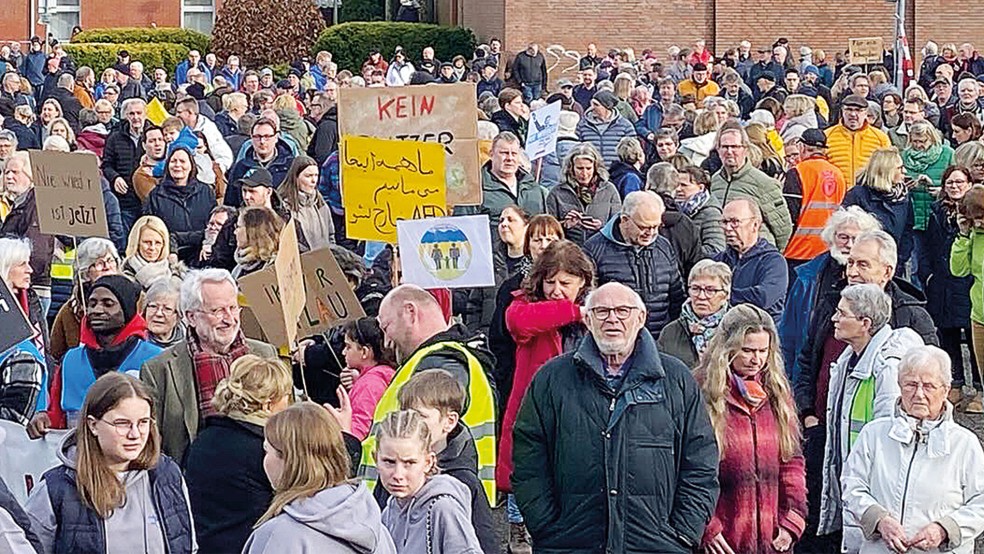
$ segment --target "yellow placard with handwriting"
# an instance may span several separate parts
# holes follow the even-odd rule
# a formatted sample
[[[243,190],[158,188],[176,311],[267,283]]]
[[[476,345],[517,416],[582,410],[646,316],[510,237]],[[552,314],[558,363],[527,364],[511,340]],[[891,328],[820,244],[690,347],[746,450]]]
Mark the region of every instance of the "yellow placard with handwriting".
[[[341,187],[346,221],[346,234],[349,239],[383,241],[393,244],[397,242],[396,221],[446,216],[446,204],[445,151],[441,144],[354,136],[343,136],[340,154]]]

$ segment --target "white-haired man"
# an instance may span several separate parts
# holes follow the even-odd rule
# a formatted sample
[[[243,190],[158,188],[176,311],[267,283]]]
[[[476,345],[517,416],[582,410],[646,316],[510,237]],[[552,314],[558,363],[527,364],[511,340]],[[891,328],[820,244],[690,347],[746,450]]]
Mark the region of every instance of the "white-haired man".
[[[253,354],[270,359],[276,359],[277,353],[273,347],[265,343],[244,338],[241,328],[238,286],[228,271],[221,269],[207,269],[189,272],[181,286],[180,305],[187,328],[187,337],[145,363],[141,371],[141,380],[148,386],[154,399],[155,415],[161,433],[161,451],[178,461],[182,460],[186,449],[197,434],[206,417],[214,412],[211,403],[218,383],[229,376],[231,364],[237,359],[247,354]]]

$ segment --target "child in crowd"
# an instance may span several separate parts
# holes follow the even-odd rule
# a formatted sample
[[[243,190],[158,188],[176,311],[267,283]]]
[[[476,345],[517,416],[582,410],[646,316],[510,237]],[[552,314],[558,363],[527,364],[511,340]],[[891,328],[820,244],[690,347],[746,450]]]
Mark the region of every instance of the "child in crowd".
[[[341,382],[349,392],[352,409],[351,433],[361,441],[369,434],[376,405],[389,385],[395,373],[395,359],[391,350],[384,345],[384,338],[376,318],[365,317],[360,319],[348,322],[343,326],[344,340],[343,354],[346,366],[341,375]]]
[[[376,432],[377,449],[374,453],[380,481],[391,496],[382,513],[382,522],[393,538],[398,554],[483,554],[471,522],[470,495],[467,486],[450,476],[437,474],[436,455],[430,450],[432,442],[427,422],[421,415],[412,411],[397,411],[389,414],[381,423]]]
[[[437,457],[437,465],[442,474],[453,477],[467,486],[471,493],[471,520],[483,551],[487,554],[495,554],[500,550],[493,526],[490,503],[478,475],[478,454],[469,428],[460,422],[460,414],[464,408],[466,394],[462,386],[449,372],[439,369],[420,371],[411,378],[398,394],[401,410],[411,410],[419,414],[428,426],[431,438],[431,450]]]

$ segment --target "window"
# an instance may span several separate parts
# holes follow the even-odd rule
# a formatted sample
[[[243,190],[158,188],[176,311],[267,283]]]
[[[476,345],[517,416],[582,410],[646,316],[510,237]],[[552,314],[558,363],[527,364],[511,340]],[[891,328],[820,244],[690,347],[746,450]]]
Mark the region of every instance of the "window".
[[[72,29],[76,26],[80,25],[80,0],[47,0],[49,23],[49,31],[54,37],[60,41],[66,41],[70,39],[72,34]]]
[[[206,34],[211,34],[213,28],[215,11],[214,4],[214,0],[182,0],[182,27],[202,32]]]

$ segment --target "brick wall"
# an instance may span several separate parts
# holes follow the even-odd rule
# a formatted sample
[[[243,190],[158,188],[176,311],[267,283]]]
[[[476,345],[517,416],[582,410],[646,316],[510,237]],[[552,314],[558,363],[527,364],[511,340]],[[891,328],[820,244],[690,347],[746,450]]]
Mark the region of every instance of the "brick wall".
[[[984,51],[984,12],[979,1],[971,0],[909,0],[915,6],[915,35],[909,38],[909,44],[914,56],[923,47],[928,40],[932,40],[940,46],[948,42],[953,42],[959,47],[962,42],[972,42],[979,50]]]

